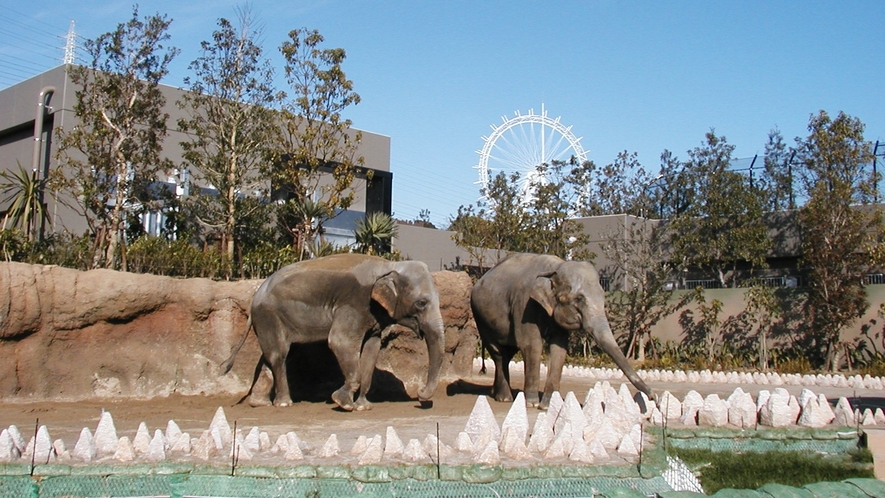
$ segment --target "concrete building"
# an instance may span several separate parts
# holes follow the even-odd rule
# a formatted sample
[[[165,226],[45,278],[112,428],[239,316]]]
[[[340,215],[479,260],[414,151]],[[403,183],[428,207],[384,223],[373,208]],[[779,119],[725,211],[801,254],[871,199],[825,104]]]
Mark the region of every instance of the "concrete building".
[[[69,130],[78,124],[78,119],[73,110],[77,89],[62,65],[0,91],[0,170],[17,170],[19,164],[28,170],[36,172],[37,178],[45,178],[53,169],[65,167],[56,158],[58,150],[56,134],[59,129]],[[362,140],[356,152],[364,158],[364,168],[352,187],[357,194],[352,208],[326,223],[327,237],[340,246],[352,241],[355,222],[370,212],[380,211],[391,214],[392,176],[390,169],[390,137],[362,130]],[[187,167],[182,158],[181,143],[189,138],[177,128],[177,120],[186,114],[175,105],[186,91],[176,87],[160,85],[166,100],[165,112],[171,115],[167,123],[169,132],[163,144],[163,156],[180,167],[155,180],[165,183],[180,194],[187,192],[188,180]],[[79,236],[87,229],[86,220],[72,208],[46,195],[44,200],[49,218],[42,231],[68,231]],[[142,220],[147,232],[156,234],[162,225],[162,213],[147,213]],[[0,217],[9,209],[8,203],[0,206]],[[205,192],[213,190],[210,185],[196,185]],[[371,169],[373,179],[367,180],[366,173]]]

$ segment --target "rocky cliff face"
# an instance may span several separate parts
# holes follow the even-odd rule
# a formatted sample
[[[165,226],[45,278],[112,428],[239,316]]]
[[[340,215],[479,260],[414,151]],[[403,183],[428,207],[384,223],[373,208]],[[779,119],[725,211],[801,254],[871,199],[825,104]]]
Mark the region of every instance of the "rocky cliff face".
[[[217,282],[206,279],[183,279],[101,270],[84,272],[53,266],[0,263],[0,366],[0,400],[71,400],[115,397],[149,398],[173,393],[241,396],[248,391],[261,352],[251,332],[232,372],[222,377],[217,369],[246,328],[250,299],[261,281]],[[464,273],[440,272],[433,274],[440,292],[446,331],[447,362],[443,377],[450,382],[468,374],[478,338],[469,310],[470,279]],[[426,376],[426,345],[412,332],[404,329],[391,332],[376,371],[377,391],[413,394]],[[310,367],[309,361],[293,371],[315,390],[332,375]],[[325,346],[317,344],[310,355],[315,365],[328,368],[323,353],[336,364]]]

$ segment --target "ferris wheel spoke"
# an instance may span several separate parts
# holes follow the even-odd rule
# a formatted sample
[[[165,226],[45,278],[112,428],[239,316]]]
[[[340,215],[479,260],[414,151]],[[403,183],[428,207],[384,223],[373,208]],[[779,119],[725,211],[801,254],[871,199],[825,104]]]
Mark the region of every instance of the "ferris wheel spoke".
[[[479,183],[486,191],[494,175],[501,171],[508,175],[515,172],[520,174],[520,189],[527,200],[532,194],[530,184],[540,182],[545,182],[545,178],[537,172],[536,168],[542,163],[550,163],[557,160],[568,160],[573,156],[580,162],[586,161],[586,153],[580,143],[581,139],[574,136],[571,131],[571,127],[561,125],[560,118],[550,119],[543,107],[540,115],[530,110],[528,114],[522,115],[517,111],[512,119],[503,118],[503,123],[497,126],[492,125],[492,133],[487,137],[483,137],[485,144],[479,152],[480,160],[476,167],[479,171]]]

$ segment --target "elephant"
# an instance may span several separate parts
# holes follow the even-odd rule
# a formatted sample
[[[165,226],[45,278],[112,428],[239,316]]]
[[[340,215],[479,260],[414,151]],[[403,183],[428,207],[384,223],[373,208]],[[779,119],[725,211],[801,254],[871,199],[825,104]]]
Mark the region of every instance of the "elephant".
[[[439,307],[439,296],[428,267],[423,262],[409,261],[393,262],[379,257],[350,253],[334,255],[295,263],[276,271],[260,285],[253,296],[247,329],[227,360],[220,366],[223,374],[229,371],[250,330],[254,330],[262,352],[259,368],[269,368],[273,379],[273,404],[279,406],[292,404],[288,383],[286,361],[291,345],[326,341],[338,362],[345,379],[343,386],[332,394],[332,400],[344,411],[371,409],[371,404],[366,398],[382,342],[382,331],[395,324],[403,325],[423,337],[428,349],[429,365],[425,387],[418,389],[418,398],[423,403],[429,401],[437,388],[444,352],[444,326]],[[270,399],[255,400],[254,392],[252,404],[270,404]]]
[[[471,306],[483,347],[487,350],[495,365],[493,396],[498,401],[513,401],[510,383],[509,363],[517,351],[521,351],[525,364],[524,395],[528,406],[547,409],[552,393],[558,390],[571,332],[580,331],[590,333],[599,346],[611,357],[636,388],[653,398],[652,391],[636,373],[620,349],[614,337],[605,314],[604,295],[597,272],[591,263],[579,261],[566,261],[556,256],[518,253],[510,255],[482,276],[471,291]],[[540,364],[545,339],[549,344],[549,354],[547,376],[543,396],[539,398]]]

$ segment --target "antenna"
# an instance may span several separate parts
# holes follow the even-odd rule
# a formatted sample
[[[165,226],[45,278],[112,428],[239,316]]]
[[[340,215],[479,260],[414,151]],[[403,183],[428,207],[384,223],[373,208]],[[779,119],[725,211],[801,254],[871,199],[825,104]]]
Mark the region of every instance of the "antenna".
[[[63,63],[66,64],[74,64],[75,50],[76,46],[75,21],[71,19],[66,39]]]

